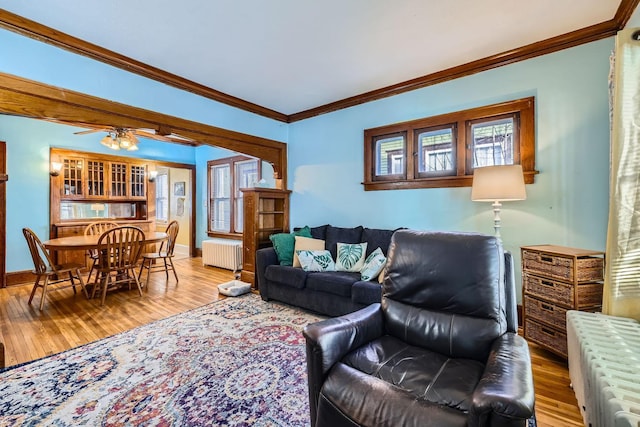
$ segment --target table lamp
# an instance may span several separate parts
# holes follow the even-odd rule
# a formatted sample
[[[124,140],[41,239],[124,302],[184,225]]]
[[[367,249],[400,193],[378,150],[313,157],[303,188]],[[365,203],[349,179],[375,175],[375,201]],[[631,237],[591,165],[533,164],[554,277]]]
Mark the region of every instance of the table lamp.
[[[480,167],[475,169],[473,179],[471,197],[472,201],[478,201],[493,202],[495,236],[501,240],[500,229],[500,210],[502,201],[514,201],[526,199],[526,193],[523,172],[521,165],[502,165],[500,166],[494,166]]]

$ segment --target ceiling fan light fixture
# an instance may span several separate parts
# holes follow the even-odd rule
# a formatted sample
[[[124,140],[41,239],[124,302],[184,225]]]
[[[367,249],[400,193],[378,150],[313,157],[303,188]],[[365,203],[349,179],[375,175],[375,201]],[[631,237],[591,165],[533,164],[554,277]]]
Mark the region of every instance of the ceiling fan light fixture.
[[[110,133],[103,138],[101,139],[100,143],[105,146],[111,149],[115,150],[119,150],[120,148],[119,144],[118,143]]]

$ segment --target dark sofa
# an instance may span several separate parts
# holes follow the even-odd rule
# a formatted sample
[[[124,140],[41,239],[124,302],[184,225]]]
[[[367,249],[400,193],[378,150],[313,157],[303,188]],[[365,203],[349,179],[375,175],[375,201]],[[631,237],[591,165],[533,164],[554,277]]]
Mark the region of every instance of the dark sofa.
[[[361,281],[360,273],[335,271],[319,272],[305,272],[302,268],[280,265],[275,250],[271,247],[261,249],[256,252],[256,283],[263,301],[276,300],[329,316],[337,316],[353,312],[371,304],[381,301],[381,284],[377,281]],[[374,229],[361,226],[347,228],[324,225],[310,229],[313,238],[325,240],[325,248],[330,251],[334,261],[336,256],[337,243],[356,243],[367,242],[366,257],[379,246],[386,257],[394,230]]]

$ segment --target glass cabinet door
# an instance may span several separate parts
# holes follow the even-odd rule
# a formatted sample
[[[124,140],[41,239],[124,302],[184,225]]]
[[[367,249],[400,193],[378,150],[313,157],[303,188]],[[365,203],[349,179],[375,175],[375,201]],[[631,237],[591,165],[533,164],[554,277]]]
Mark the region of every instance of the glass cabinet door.
[[[146,167],[143,165],[133,165],[133,163],[130,167],[130,188],[131,190],[130,197],[135,198],[146,198],[145,185]]]
[[[110,192],[109,197],[116,197],[125,198],[127,195],[127,163],[111,162],[110,165]]]
[[[82,174],[83,168],[83,160],[79,158],[64,158],[62,161],[62,166],[63,186],[61,190],[62,196],[71,197],[81,197],[84,195]]]
[[[106,194],[106,163],[103,161],[91,160],[87,160],[87,180],[86,178],[87,186],[87,197],[104,197]]]

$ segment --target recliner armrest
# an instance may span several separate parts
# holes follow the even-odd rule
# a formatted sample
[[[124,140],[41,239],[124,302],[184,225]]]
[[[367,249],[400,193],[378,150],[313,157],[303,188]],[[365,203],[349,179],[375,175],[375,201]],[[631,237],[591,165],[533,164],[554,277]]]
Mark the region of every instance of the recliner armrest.
[[[303,330],[303,334],[306,340],[306,349],[310,412],[312,425],[315,425],[317,410],[318,399],[325,376],[334,364],[343,358],[346,354],[368,342],[383,335],[384,331],[383,315],[378,302],[355,312],[338,317],[307,325]]]
[[[266,301],[269,299],[268,292],[268,287],[266,283],[265,274],[266,268],[270,265],[275,265],[279,264],[278,258],[275,250],[272,246],[271,247],[263,248],[256,251],[255,260],[255,276],[256,286],[260,293],[262,299]]]
[[[469,413],[469,426],[478,426],[495,425],[506,426],[510,425],[519,426],[525,426],[528,419],[534,415],[534,405],[535,397],[530,356],[527,342],[521,337],[514,333],[508,332],[495,340],[482,377],[473,394],[473,405]]]

